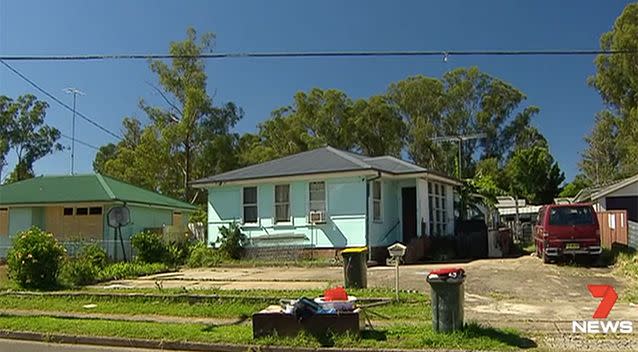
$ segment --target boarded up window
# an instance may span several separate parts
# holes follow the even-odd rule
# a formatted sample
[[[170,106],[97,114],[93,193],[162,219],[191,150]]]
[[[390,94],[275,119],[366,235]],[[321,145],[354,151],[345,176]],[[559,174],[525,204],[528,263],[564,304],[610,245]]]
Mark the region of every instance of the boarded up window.
[[[175,226],[181,226],[182,224],[182,213],[180,212],[174,212],[172,216],[172,225]]]
[[[76,208],[72,207],[58,207],[52,206],[45,209],[45,227],[46,231],[53,233],[57,239],[64,240],[73,240],[102,239],[104,226],[103,208],[100,206],[81,206]]]
[[[0,208],[0,236],[8,236],[9,228],[9,221],[8,216],[9,212],[7,208]]]

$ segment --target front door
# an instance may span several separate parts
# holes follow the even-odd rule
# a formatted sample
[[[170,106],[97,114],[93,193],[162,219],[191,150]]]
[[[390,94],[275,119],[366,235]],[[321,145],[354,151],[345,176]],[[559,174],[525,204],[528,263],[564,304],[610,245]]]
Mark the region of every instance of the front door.
[[[416,187],[409,187],[407,188],[402,188],[402,224],[403,242],[407,245],[412,239],[417,237],[416,194]]]

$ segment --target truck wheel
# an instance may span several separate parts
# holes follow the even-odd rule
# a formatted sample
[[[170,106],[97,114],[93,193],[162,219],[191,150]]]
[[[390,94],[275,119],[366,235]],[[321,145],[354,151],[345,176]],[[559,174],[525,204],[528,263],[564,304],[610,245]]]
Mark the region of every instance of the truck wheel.
[[[548,255],[543,251],[542,252],[542,259],[544,264],[548,264],[550,263],[550,259]]]

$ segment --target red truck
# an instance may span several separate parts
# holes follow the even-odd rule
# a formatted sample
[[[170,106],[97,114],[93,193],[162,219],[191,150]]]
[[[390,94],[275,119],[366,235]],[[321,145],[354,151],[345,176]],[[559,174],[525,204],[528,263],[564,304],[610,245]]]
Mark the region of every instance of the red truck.
[[[580,255],[587,256],[594,261],[601,253],[601,245],[599,225],[595,211],[591,204],[555,204],[543,206],[540,210],[534,233],[534,238],[537,256],[545,263],[562,258],[568,255]]]

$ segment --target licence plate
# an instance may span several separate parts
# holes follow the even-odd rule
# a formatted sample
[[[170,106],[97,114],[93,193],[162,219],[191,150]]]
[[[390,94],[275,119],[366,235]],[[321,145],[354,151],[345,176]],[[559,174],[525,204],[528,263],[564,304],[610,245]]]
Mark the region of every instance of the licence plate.
[[[581,246],[577,243],[570,243],[566,244],[565,248],[568,250],[579,249],[580,247]]]

